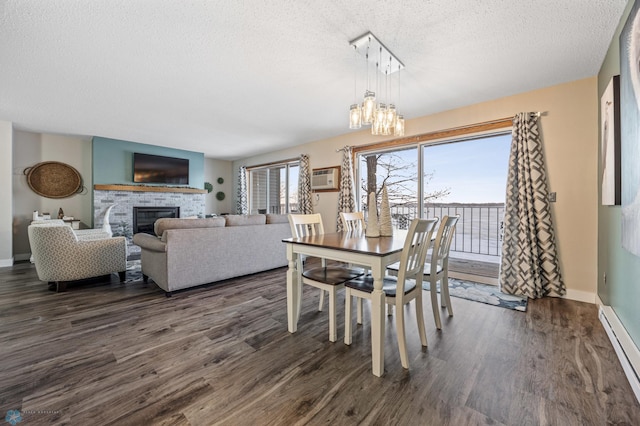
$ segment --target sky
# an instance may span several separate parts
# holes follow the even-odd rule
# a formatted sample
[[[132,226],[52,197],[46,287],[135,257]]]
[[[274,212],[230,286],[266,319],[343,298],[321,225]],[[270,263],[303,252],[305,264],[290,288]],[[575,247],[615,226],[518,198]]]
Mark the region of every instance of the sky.
[[[439,201],[448,202],[475,203],[488,202],[504,202],[505,198],[509,155],[511,140],[511,134],[493,136],[493,137],[454,143],[430,146],[424,150],[424,173],[434,172],[433,179],[429,182],[427,190],[449,187],[452,194]]]

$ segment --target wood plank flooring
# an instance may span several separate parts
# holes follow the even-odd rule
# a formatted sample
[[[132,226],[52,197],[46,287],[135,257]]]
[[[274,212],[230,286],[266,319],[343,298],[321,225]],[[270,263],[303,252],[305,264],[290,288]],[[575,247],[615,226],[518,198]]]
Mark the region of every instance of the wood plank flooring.
[[[342,344],[344,312],[339,310],[339,342],[329,343],[327,312],[317,312],[317,290],[306,289],[298,333],[287,333],[285,268],[181,292],[168,299],[153,283],[120,284],[115,276],[70,286],[66,293],[52,293],[38,280],[33,266],[27,263],[0,270],[0,416],[12,408],[22,411],[22,424],[125,425],[354,425],[571,425],[640,424],[640,409],[600,323],[595,305],[553,298],[531,301],[526,314],[453,297],[455,316],[443,318],[443,331],[436,332],[427,293],[424,299],[429,347],[422,350],[415,326],[414,307],[406,309],[410,370],[402,369],[397,348],[394,316],[387,319],[384,377],[378,378],[371,375],[369,311],[365,305],[365,325],[355,327],[352,346]]]

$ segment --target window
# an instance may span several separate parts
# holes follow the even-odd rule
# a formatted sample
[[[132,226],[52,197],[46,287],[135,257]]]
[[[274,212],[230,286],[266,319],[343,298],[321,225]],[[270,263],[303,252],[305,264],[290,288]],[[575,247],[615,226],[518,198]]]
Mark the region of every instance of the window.
[[[414,146],[409,148],[390,151],[363,153],[359,156],[360,185],[359,190],[360,209],[367,214],[368,194],[375,192],[378,205],[380,204],[380,198],[383,185],[386,185],[390,204],[392,208],[392,220],[395,229],[409,229],[405,219],[417,217],[418,205],[418,148]]]
[[[359,152],[357,157],[358,171],[358,191],[359,209],[367,213],[368,194],[375,190],[379,207],[382,185],[386,184],[391,210],[393,229],[407,229],[414,218],[461,214],[456,230],[456,237],[452,245],[452,252],[499,256],[509,153],[511,139],[509,134],[502,132],[470,138],[460,138],[392,146],[386,149]]]
[[[254,167],[249,169],[249,214],[270,213],[282,214],[289,213],[296,213],[298,210],[298,190],[299,161],[293,161]]]

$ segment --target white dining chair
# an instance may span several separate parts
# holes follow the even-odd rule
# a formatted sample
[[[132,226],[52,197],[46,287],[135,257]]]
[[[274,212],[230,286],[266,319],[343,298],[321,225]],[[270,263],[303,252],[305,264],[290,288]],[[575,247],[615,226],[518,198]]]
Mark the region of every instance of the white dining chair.
[[[440,296],[441,306],[447,308],[449,316],[453,316],[453,310],[449,292],[448,279],[448,263],[451,244],[455,233],[455,228],[460,216],[443,216],[439,226],[429,260],[424,266],[424,279],[430,283],[430,294],[432,307],[436,328],[440,330],[442,327],[437,297],[438,282],[440,284]],[[389,273],[395,275],[398,273],[399,263],[388,266]]]
[[[444,216],[438,229],[431,257],[430,262],[425,264],[424,277],[430,281],[430,293],[434,314],[434,318],[437,329],[441,329],[441,321],[438,307],[437,296],[437,283],[440,282],[440,291],[441,307],[447,307],[449,316],[453,316],[453,310],[449,293],[448,276],[448,264],[451,244],[455,233],[455,228],[460,216]]]
[[[343,288],[344,282],[357,277],[363,275],[363,270],[340,266],[327,266],[325,259],[321,259],[321,266],[307,269],[304,269],[303,259],[298,256],[298,262],[296,266],[299,281],[310,286],[320,289],[319,311],[323,310],[325,291],[329,296],[329,340],[334,343],[337,339],[337,324],[336,315],[337,293],[338,289]],[[310,235],[319,235],[324,234],[322,219],[320,214],[289,214],[289,220],[293,237],[298,238]],[[301,303],[301,292],[299,292],[298,305],[298,315],[299,315]]]
[[[424,264],[434,228],[439,219],[414,219],[411,224],[403,247],[397,276],[384,276],[382,289],[385,294],[385,304],[396,306],[396,327],[398,344],[402,366],[408,369],[409,365],[406,344],[404,306],[415,299],[415,304],[417,324],[422,346],[427,346],[427,342],[422,304],[422,284]],[[367,275],[350,280],[345,283],[345,332],[344,343],[350,345],[352,341],[352,319],[351,306],[353,297],[371,300],[374,288],[373,277],[368,273]]]
[[[364,231],[366,227],[365,223],[364,214],[363,212],[339,212],[340,218],[342,222],[344,230],[350,232],[360,231]]]
[[[366,225],[364,216],[364,212],[360,211],[361,212],[339,212],[340,219],[346,232],[364,232],[366,229]],[[362,325],[362,316],[363,300],[358,298],[357,305],[357,323]],[[365,273],[368,272],[368,268],[362,267]],[[353,267],[358,265],[350,265],[348,266]],[[393,309],[390,306],[389,309]]]

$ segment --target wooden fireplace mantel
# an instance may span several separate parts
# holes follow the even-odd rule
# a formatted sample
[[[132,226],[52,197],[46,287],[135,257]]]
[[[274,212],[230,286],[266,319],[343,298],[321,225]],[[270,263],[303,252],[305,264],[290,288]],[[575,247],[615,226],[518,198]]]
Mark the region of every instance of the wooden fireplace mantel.
[[[206,194],[208,190],[195,188],[179,187],[153,186],[135,185],[107,184],[94,184],[94,190],[117,191],[153,192],[163,192],[186,193]]]

